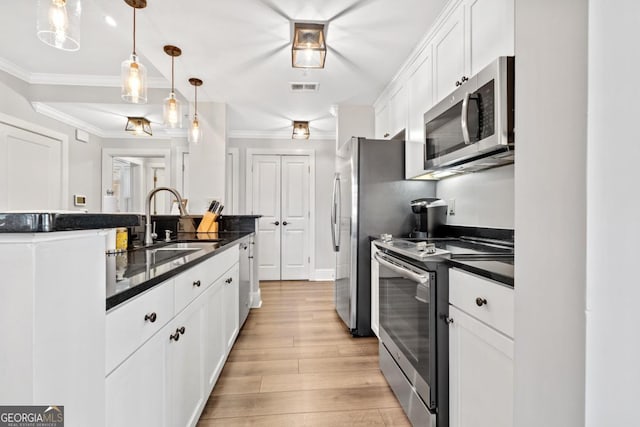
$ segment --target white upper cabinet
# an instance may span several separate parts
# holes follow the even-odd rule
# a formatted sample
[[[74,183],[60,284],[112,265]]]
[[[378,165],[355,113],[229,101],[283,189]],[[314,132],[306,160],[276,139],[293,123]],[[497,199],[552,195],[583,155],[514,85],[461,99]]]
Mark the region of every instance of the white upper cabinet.
[[[376,109],[375,115],[375,139],[386,139],[390,138],[389,125],[389,104],[387,103]]]
[[[416,61],[417,65],[413,70],[408,79],[407,85],[408,89],[408,120],[405,151],[405,178],[410,178],[417,175],[423,170],[424,148],[424,114],[433,104],[433,61],[431,45],[430,44]]]
[[[470,71],[471,75],[475,74],[499,56],[514,56],[514,0],[467,0],[466,19]]]
[[[436,102],[442,99],[454,90],[462,81],[464,77],[469,77],[465,44],[465,3],[460,3],[441,27],[435,34],[433,38],[433,51],[435,60],[434,75],[435,98]]]
[[[392,138],[404,129],[406,129],[407,123],[408,100],[407,95],[407,88],[405,84],[398,89],[390,99],[389,104],[389,129],[390,137]]]

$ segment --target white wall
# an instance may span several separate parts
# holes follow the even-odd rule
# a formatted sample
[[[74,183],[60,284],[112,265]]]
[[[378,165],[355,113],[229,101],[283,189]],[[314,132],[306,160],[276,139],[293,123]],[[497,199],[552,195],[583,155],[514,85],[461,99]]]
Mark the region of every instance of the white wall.
[[[584,425],[585,403],[585,332],[586,234],[587,2],[583,0],[515,0],[516,101],[515,120],[517,151],[515,162],[515,368],[514,425],[518,427],[575,427]],[[615,147],[619,141],[609,140],[608,148]],[[599,426],[620,425],[607,420]],[[599,389],[599,398],[612,389]],[[625,97],[627,105],[632,105],[634,99]],[[607,249],[622,253],[621,247]],[[627,232],[621,227],[617,234]],[[636,52],[635,48],[624,53]]]
[[[190,144],[189,149],[189,211],[193,214],[201,214],[205,212],[212,199],[225,201],[225,179],[227,136],[227,105],[223,103],[206,102],[208,103],[198,103],[198,116],[202,132],[202,141],[197,144]]]
[[[640,341],[638,337],[640,289],[638,278],[638,243],[640,239],[640,169],[638,163],[640,148],[636,132],[640,108],[640,87],[629,80],[629,76],[635,76],[640,68],[640,55],[638,51],[640,4],[637,0],[623,0],[615,2],[615,7],[607,0],[589,0],[589,106],[587,195],[588,199],[587,244],[587,339],[586,384],[586,427],[638,425],[638,385],[640,381]]]
[[[239,149],[240,168],[239,193],[239,213],[246,213],[246,154],[246,150],[250,148],[291,150],[289,149],[311,149],[315,150],[316,167],[315,210],[315,265],[316,271],[334,269],[335,256],[331,248],[330,225],[330,213],[332,185],[335,157],[335,140],[301,140],[279,139],[240,139],[230,138],[228,147],[235,147]]]
[[[374,110],[372,106],[337,105],[336,108],[336,151],[347,141],[353,137],[357,137],[374,138]]]
[[[456,212],[454,216],[447,216],[447,224],[452,225],[475,226],[514,229],[514,165],[509,165],[501,167],[455,177],[448,178],[437,182],[436,187],[436,196],[448,202],[455,198],[455,208]]]
[[[79,209],[73,206],[72,195],[77,194],[87,195],[87,204],[85,208],[92,212],[99,212],[101,207],[101,150],[102,140],[98,137],[91,134],[89,143],[80,142],[75,139],[75,128],[64,124],[35,112],[28,99],[29,85],[21,80],[0,71],[0,112],[68,136],[69,159],[69,182],[68,191],[69,197],[65,209]]]

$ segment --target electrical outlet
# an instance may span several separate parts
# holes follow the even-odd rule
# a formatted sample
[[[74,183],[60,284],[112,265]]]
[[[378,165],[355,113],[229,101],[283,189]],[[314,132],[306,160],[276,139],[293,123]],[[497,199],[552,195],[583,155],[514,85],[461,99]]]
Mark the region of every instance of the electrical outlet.
[[[449,199],[448,202],[448,212],[449,216],[455,216],[456,212],[455,205],[455,199]]]

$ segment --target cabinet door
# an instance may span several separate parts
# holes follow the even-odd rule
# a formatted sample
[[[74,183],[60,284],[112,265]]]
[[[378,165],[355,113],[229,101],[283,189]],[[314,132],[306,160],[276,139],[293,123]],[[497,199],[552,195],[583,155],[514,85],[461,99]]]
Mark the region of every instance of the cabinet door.
[[[454,307],[450,306],[449,315],[453,322],[450,327],[449,367],[450,377],[450,427],[513,427],[513,340],[507,337]]]
[[[375,113],[375,137],[378,139],[387,139],[391,137],[389,129],[389,112],[388,103],[378,109]]]
[[[514,55],[514,0],[467,0],[466,20],[469,51],[470,71],[472,76],[500,56],[509,56]]]
[[[464,3],[461,3],[451,14],[440,29],[435,35],[433,41],[434,69],[435,102],[437,102],[456,89],[456,82],[461,80],[463,76],[469,77],[466,63],[465,42],[465,36]]]
[[[371,247],[371,295],[371,328],[375,335],[379,337],[379,263],[375,258],[375,254],[378,250],[376,246],[372,242]]]
[[[225,282],[224,284],[224,315],[225,347],[227,352],[231,350],[238,333],[239,327],[239,291],[238,287],[239,281],[239,268],[237,264],[222,276]]]
[[[193,426],[197,423],[201,408],[204,404],[204,386],[205,376],[203,366],[203,348],[202,344],[203,330],[204,299],[200,298],[192,303],[160,332],[165,337],[165,353],[168,375],[169,417],[172,426]]]
[[[223,276],[208,289],[205,294],[205,306],[204,317],[205,321],[203,330],[204,336],[203,342],[204,352],[204,367],[207,384],[206,392],[212,389],[224,364],[226,349],[224,322],[223,314],[225,309],[224,294],[226,276]]]
[[[404,85],[397,89],[390,99],[389,104],[389,129],[390,137],[393,137],[406,128],[407,124],[408,101],[407,92],[407,87]]]
[[[409,103],[408,121],[405,150],[405,178],[412,178],[422,173],[424,169],[424,114],[433,104],[433,59],[431,46],[429,46],[418,60],[419,64],[409,78],[407,83]]]
[[[163,355],[166,336],[160,331],[146,343],[135,352],[121,365],[106,378],[106,425],[115,427],[130,426],[169,427],[166,415],[167,404],[165,366]]]

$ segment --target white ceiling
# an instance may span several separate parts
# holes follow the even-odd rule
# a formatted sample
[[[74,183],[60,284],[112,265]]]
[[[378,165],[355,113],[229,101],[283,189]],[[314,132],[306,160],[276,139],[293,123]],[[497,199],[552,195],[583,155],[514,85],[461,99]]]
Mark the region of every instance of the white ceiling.
[[[35,36],[36,0],[8,1],[0,15],[0,28],[18,42],[11,44],[4,37],[0,51],[0,68],[34,84],[47,84],[46,96],[35,100],[40,111],[77,120],[106,137],[123,135],[123,116],[136,114],[145,115],[153,121],[161,121],[161,101],[167,91],[171,60],[161,49],[166,44],[178,45],[184,53],[176,59],[176,88],[185,99],[193,100],[193,87],[188,84],[188,77],[200,77],[204,82],[198,93],[199,101],[227,102],[229,115],[228,127],[231,134],[290,133],[292,120],[309,120],[312,132],[331,134],[335,133],[335,120],[330,113],[330,106],[339,104],[371,105],[429,28],[447,0],[148,0],[148,6],[137,13],[137,50],[148,70],[153,91],[149,104],[143,106],[127,105],[118,101],[120,63],[129,56],[132,48],[132,9],[122,0],[82,0],[81,50],[74,52],[66,52],[47,46]],[[325,69],[305,71],[291,68],[291,22],[308,20],[328,22],[326,42],[328,49]],[[319,82],[320,90],[315,93],[291,93],[289,82]],[[113,16],[118,25],[115,29],[104,22],[105,15]],[[96,90],[85,87],[70,97],[71,86],[95,86]],[[163,128],[158,122],[153,129]]]

